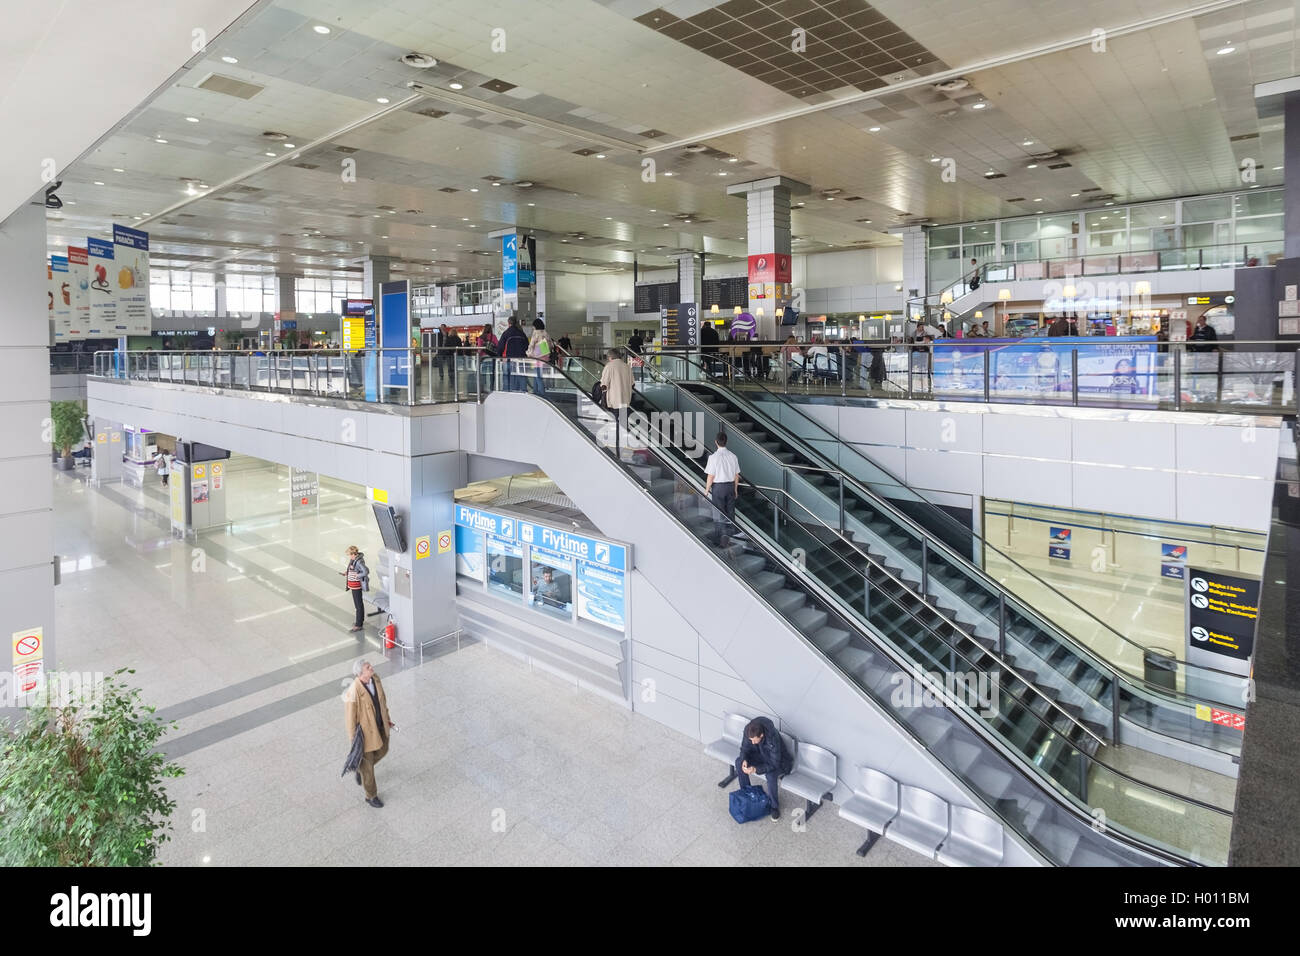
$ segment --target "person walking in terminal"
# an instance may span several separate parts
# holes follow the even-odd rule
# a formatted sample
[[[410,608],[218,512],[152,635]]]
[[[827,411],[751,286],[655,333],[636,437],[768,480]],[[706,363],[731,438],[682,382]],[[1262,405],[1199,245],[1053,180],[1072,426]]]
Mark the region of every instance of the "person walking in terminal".
[[[156,459],[156,470],[161,480],[162,486],[167,487],[169,483],[170,463],[168,456],[164,451],[158,451]]]
[[[629,339],[626,344],[628,351],[635,355],[641,355],[643,351],[644,341],[640,330],[634,330],[633,334]]]
[[[970,291],[975,291],[979,287],[981,280],[980,281],[979,269],[976,258],[972,258],[971,261],[972,272],[968,283]]]
[[[364,618],[363,591],[368,589],[368,569],[364,561],[364,554],[354,545],[347,548],[348,562],[346,570],[340,573],[346,577],[346,588],[352,595],[355,611],[355,624],[348,630],[355,633],[363,630]]]
[[[344,696],[347,737],[350,744],[360,726],[363,738],[363,755],[355,780],[362,786],[366,802],[372,807],[382,808],[384,804],[378,796],[374,767],[389,751],[389,731],[397,728],[391,720],[382,684],[370,663],[364,659],[358,659],[353,666],[354,681]]]
[[[779,777],[791,771],[793,765],[792,756],[786,752],[782,739],[771,720],[765,717],[759,717],[750,721],[744,732],[739,757],[734,761],[740,787],[751,786],[749,774],[754,773],[765,775],[764,788],[768,796],[771,809],[771,819],[776,821],[780,819],[779,800]]]
[[[1217,331],[1208,322],[1206,316],[1202,315],[1197,319],[1197,323],[1190,340],[1198,344],[1188,347],[1191,352],[1213,352],[1217,347]]]
[[[706,490],[715,508],[715,543],[724,548],[729,546],[735,504],[740,482],[739,462],[735,454],[727,449],[727,434],[719,431],[715,439],[717,448],[710,456],[706,464]]]
[[[543,376],[543,366],[551,361],[554,346],[546,330],[544,321],[540,318],[533,320],[533,332],[530,338],[527,353],[528,357],[534,359],[535,373],[535,393],[539,396],[545,396],[545,386]]]
[[[602,387],[605,406],[617,414],[618,410],[629,406],[634,387],[633,375],[631,369],[621,356],[619,350],[611,348],[606,353],[607,362],[602,372],[600,382]]]
[[[517,371],[516,366],[517,360],[525,358],[528,350],[529,340],[520,328],[517,314],[512,313],[508,320],[508,326],[501,336],[498,345],[499,353],[503,360],[504,370],[504,379],[503,386],[506,391],[524,390],[524,382],[522,373]]]

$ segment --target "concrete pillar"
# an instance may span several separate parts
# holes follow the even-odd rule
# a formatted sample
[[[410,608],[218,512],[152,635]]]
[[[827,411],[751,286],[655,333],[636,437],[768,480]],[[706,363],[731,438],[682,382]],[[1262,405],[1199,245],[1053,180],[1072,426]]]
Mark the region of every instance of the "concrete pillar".
[[[747,206],[747,225],[749,276],[749,312],[757,318],[758,338],[768,340],[778,339],[780,313],[791,303],[792,287],[791,231],[791,196],[809,192],[807,185],[781,177],[772,178],[733,185],[727,188],[728,194],[745,196]]]
[[[889,230],[891,234],[899,236],[903,243],[902,267],[903,275],[903,300],[905,304],[911,298],[927,295],[927,267],[926,236],[924,228],[920,226],[908,226]]]
[[[504,329],[506,320],[512,310],[518,314],[521,327],[527,332],[531,330],[531,322],[545,311],[540,304],[539,288],[544,279],[532,254],[535,244],[529,240],[529,236],[515,229],[511,228],[490,232],[489,237],[497,244],[498,254],[496,261],[503,274],[503,290],[501,304],[496,320],[497,329]]]
[[[409,490],[390,490],[389,501],[401,517],[407,548],[403,554],[396,555],[388,590],[390,607],[398,632],[398,640],[405,644],[420,644],[455,630],[457,619],[455,587],[454,518],[453,490],[464,484],[464,456],[457,451],[423,455],[414,454],[408,459],[410,467]],[[440,553],[439,535],[448,534],[451,545],[445,553]],[[419,424],[419,418],[411,418],[413,431]]]
[[[669,257],[677,261],[679,284],[678,303],[694,303],[699,304],[702,300],[702,276],[699,255],[695,253],[684,253]]]
[[[363,298],[372,298],[377,310],[381,294],[379,289],[382,284],[391,280],[391,259],[387,257],[372,257],[367,258],[362,261],[363,271]]]
[[[1300,90],[1285,93],[1284,104],[1285,127],[1284,136],[1284,258],[1289,259],[1300,257]]]
[[[281,274],[276,274],[276,299],[277,311],[283,314],[287,313],[291,315],[296,313],[296,297],[295,282],[296,276]]]
[[[0,282],[9,298],[0,345],[0,443],[4,449],[0,464],[0,539],[11,544],[0,553],[0,629],[7,656],[12,654],[12,635],[39,627],[44,670],[48,674],[56,665],[55,642],[50,412],[46,252],[46,211],[43,205],[24,204],[0,224]],[[0,715],[16,704],[10,656],[0,669]]]

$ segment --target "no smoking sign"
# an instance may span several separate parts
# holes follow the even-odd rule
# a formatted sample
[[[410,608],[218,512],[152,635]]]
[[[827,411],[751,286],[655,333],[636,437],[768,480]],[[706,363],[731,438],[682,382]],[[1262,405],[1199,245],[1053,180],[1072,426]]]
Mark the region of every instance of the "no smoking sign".
[[[15,667],[32,663],[43,659],[43,628],[37,627],[14,632],[12,636],[13,640],[12,647],[13,651],[12,660]]]

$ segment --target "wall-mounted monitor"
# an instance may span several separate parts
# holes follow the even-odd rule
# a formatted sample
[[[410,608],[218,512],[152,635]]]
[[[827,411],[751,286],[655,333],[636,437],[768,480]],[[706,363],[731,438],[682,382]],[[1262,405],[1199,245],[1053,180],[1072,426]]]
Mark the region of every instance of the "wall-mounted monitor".
[[[373,501],[372,506],[385,548],[392,551],[403,553],[406,549],[405,541],[400,529],[399,520],[394,507]]]

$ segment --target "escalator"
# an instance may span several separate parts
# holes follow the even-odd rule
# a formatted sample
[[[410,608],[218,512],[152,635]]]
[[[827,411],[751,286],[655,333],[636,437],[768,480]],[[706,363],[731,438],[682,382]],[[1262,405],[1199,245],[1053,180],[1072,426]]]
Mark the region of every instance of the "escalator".
[[[1095,827],[1098,809],[1089,799],[1090,787],[1145,797],[1145,802],[1178,807],[1180,824],[1201,816],[1221,823],[1227,812],[1122,774],[1096,759],[1103,737],[1057,694],[1044,690],[1000,653],[996,640],[919,599],[917,585],[844,537],[794,499],[746,478],[736,509],[736,526],[723,538],[718,532],[726,525],[704,494],[704,462],[691,443],[667,440],[665,408],[640,391],[622,425],[584,399],[601,367],[573,360],[562,374],[570,388],[546,390],[545,400],[607,454],[709,552],[743,580],[752,594],[818,651],[824,662],[893,716],[928,752],[968,786],[1003,823],[1053,863],[1108,862],[1224,862],[1216,840],[1203,838],[1196,828],[1149,833],[1143,814],[1111,813],[1109,827]],[[942,675],[962,675],[962,686],[945,686]]]
[[[702,413],[713,423],[739,439],[730,446],[741,459],[742,474],[758,476],[793,509],[794,501],[831,527],[837,538],[824,546],[843,555],[863,551],[912,587],[915,601],[956,620],[977,641],[995,646],[1001,656],[1074,718],[1111,743],[1131,744],[1221,774],[1233,774],[1240,751],[1241,731],[1197,718],[1197,706],[1240,705],[1241,677],[1192,666],[1200,685],[1222,687],[1211,699],[1199,698],[1146,683],[1140,667],[1126,673],[1110,661],[1142,661],[1141,649],[1026,570],[1024,576],[1034,583],[1033,606],[988,576],[970,557],[991,546],[965,526],[850,448],[783,397],[747,380],[743,391],[713,379],[690,357],[665,354],[662,367],[644,366],[641,392],[659,406]],[[1087,630],[1078,640],[1051,619],[1084,620]],[[735,384],[730,368],[725,378]]]

